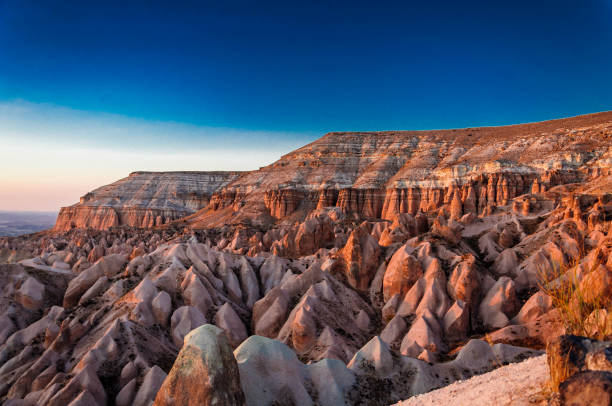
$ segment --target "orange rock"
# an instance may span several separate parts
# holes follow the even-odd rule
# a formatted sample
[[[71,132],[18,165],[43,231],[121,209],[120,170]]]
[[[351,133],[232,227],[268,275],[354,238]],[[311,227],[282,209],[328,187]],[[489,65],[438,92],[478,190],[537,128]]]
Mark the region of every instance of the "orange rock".
[[[376,271],[380,254],[380,248],[377,242],[369,233],[367,229],[367,224],[364,223],[352,231],[345,246],[338,252],[338,257],[336,269],[344,274],[349,284],[358,290],[366,291]]]
[[[388,264],[384,275],[383,284],[383,297],[386,302],[395,295],[399,295],[399,297],[403,297],[417,280],[423,275],[423,270],[419,261],[411,254],[413,251],[412,247],[404,245],[394,254]]]
[[[155,398],[154,406],[194,405],[212,406],[217,405],[240,406],[245,404],[245,400],[240,383],[240,377],[237,364],[228,341],[223,330],[211,325],[204,325],[194,330],[186,336],[183,346],[171,370],[161,386]]]

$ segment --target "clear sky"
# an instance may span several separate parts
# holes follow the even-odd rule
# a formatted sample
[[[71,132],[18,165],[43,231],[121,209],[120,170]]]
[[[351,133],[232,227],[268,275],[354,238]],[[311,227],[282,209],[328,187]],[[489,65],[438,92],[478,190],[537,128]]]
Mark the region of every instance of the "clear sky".
[[[68,1],[0,0],[0,209],[54,210],[77,201],[86,191],[122,177],[134,170],[194,170],[253,169],[270,163],[287,152],[333,130],[430,129],[529,122],[612,109],[612,0],[554,1],[424,1],[380,2],[130,1]]]

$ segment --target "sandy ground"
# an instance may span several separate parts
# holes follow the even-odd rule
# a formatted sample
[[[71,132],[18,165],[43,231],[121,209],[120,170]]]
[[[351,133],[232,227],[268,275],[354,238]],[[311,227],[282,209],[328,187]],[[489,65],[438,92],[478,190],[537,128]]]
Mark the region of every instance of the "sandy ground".
[[[538,405],[543,398],[541,392],[548,376],[548,367],[546,363],[546,354],[518,363],[499,368],[489,373],[473,377],[464,381],[459,381],[440,389],[396,403],[400,406],[415,406],[442,405],[446,406],[513,405]]]

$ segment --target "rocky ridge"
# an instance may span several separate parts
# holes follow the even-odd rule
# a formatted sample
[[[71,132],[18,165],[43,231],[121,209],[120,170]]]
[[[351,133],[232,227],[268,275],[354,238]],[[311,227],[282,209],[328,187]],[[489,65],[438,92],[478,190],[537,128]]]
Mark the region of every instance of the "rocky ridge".
[[[479,215],[505,205],[514,197],[528,193],[539,193],[557,185],[584,181],[608,171],[612,161],[609,133],[612,126],[612,112],[530,124],[452,130],[345,133],[330,133],[318,140],[286,155],[271,165],[238,177],[213,195],[209,206],[194,219],[194,226],[206,227],[228,221],[265,223],[271,220],[301,220],[313,210],[334,206],[355,217],[391,219],[401,213],[417,214],[447,207],[453,218],[468,213]]]
[[[239,175],[239,172],[133,172],[129,176],[111,184],[96,189],[82,196],[79,203],[61,209],[54,228],[59,231],[65,231],[74,228],[86,228],[103,229],[123,225],[144,228],[159,226],[188,215],[208,205],[211,195],[218,189]]]

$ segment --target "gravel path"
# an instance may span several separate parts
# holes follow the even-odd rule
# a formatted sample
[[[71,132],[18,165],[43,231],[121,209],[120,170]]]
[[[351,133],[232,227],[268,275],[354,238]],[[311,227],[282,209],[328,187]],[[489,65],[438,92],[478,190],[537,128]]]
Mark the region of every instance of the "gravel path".
[[[537,405],[542,399],[541,392],[548,376],[548,368],[546,362],[546,355],[541,355],[524,361],[499,368],[489,373],[476,376],[464,381],[459,381],[440,389],[408,399],[397,404],[401,406],[417,406],[440,405],[449,406],[530,405]]]

